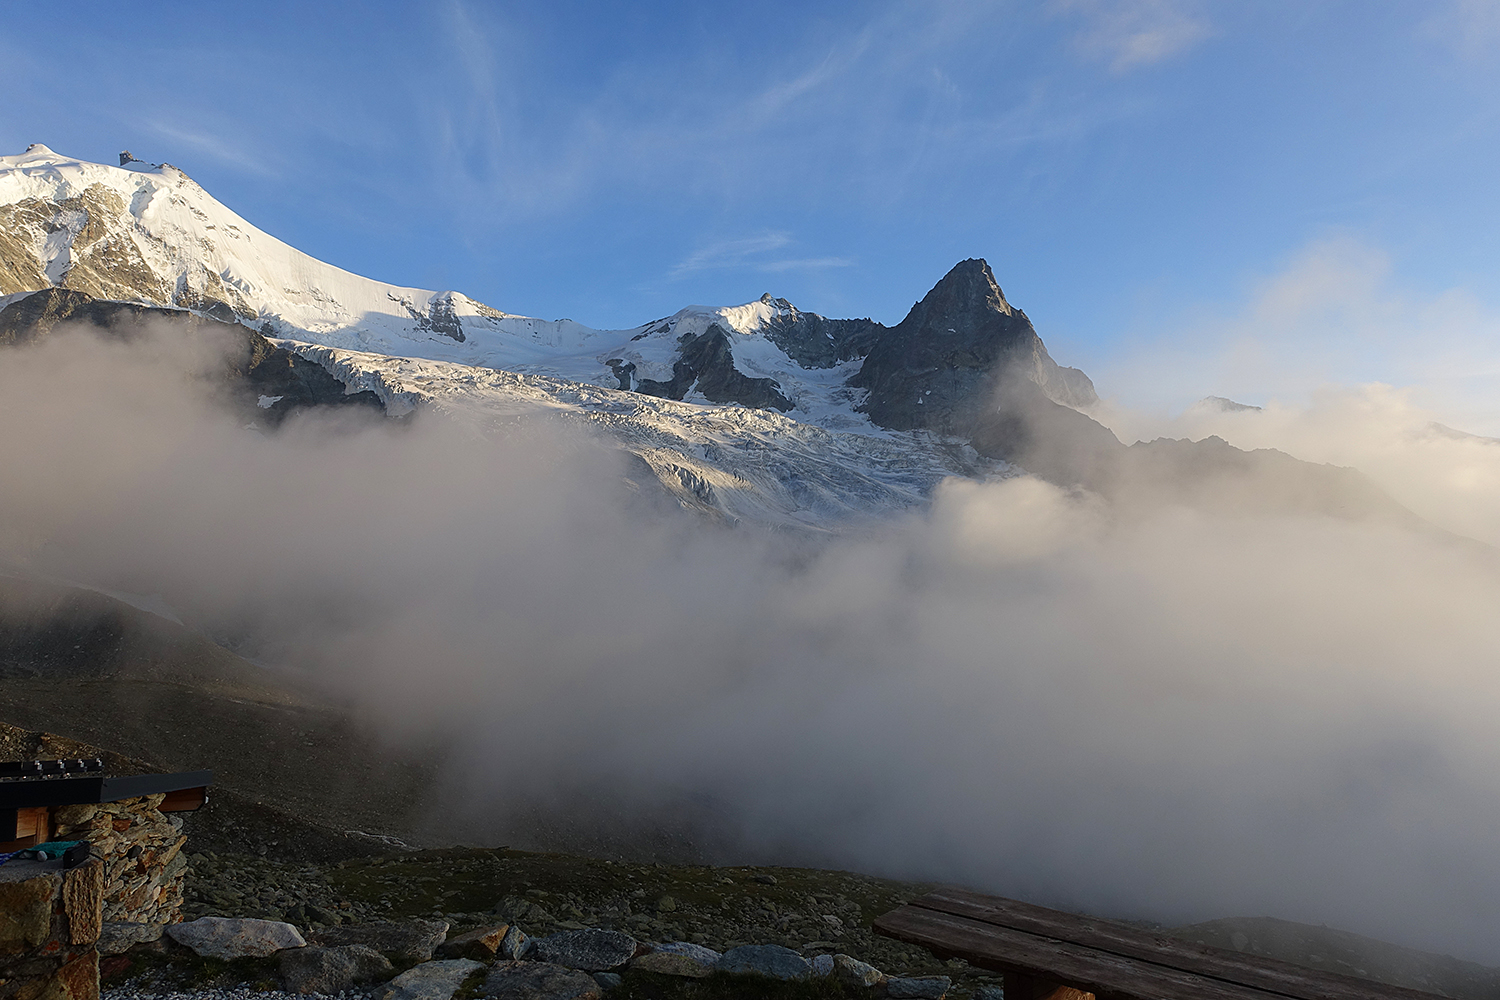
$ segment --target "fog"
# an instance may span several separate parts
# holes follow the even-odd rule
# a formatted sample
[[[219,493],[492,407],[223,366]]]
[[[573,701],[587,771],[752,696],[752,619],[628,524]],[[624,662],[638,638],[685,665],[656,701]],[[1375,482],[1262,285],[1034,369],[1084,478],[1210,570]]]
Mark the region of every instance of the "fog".
[[[273,664],[315,675],[385,722],[397,738],[452,734],[496,841],[538,803],[644,824],[690,821],[707,846],[738,858],[840,866],[894,876],[941,880],[1100,914],[1174,922],[1273,914],[1500,963],[1500,676],[1500,558],[1456,537],[1325,518],[1216,517],[1182,508],[1119,511],[1100,498],[1028,478],[944,484],[928,511],[820,542],[710,525],[625,489],[626,462],[608,443],[565,434],[544,420],[497,428],[426,414],[402,427],[357,416],[306,414],[269,433],[222,405],[211,353],[159,335],[127,346],[76,333],[7,352],[0,370],[1,557],[12,570],[160,597],[189,620]],[[1500,541],[1500,445],[1408,431],[1427,420],[1396,393],[1373,389],[1335,393],[1309,409],[1190,416],[1170,423],[1118,412],[1105,417],[1120,433],[1217,432],[1248,448],[1276,444],[1306,459],[1357,465],[1433,524],[1487,542]]]

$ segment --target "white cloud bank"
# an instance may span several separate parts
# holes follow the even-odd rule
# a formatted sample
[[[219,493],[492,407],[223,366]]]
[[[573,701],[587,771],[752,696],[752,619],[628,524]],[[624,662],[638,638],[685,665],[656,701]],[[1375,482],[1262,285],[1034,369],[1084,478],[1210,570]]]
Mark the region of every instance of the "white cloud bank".
[[[946,485],[927,514],[817,546],[720,530],[619,503],[621,467],[601,444],[531,430],[420,420],[404,431],[318,417],[290,421],[274,436],[247,430],[212,405],[212,385],[183,377],[169,341],[150,352],[64,336],[0,365],[2,554],[11,564],[133,593],[160,593],[191,620],[229,623],[281,660],[343,685],[366,709],[421,733],[455,733],[486,807],[472,828],[503,839],[539,802],[598,823],[625,815],[645,825],[711,816],[703,841],[738,856],[814,862],[960,883],[1058,905],[1174,922],[1258,913],[1319,922],[1491,961],[1500,960],[1500,747],[1493,735],[1500,704],[1500,570],[1492,551],[1399,529],[1316,518],[1215,518],[1178,508],[1125,513],[1031,479]],[[1364,415],[1338,410],[1307,441],[1376,438],[1402,402],[1374,394]],[[1493,477],[1431,493],[1432,508],[1498,505]]]

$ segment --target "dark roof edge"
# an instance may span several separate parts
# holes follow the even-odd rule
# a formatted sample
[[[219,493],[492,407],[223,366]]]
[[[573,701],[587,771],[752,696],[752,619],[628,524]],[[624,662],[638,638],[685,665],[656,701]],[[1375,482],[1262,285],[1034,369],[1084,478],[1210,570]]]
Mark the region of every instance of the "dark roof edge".
[[[212,783],[214,773],[210,770],[164,774],[151,774],[116,777],[86,776],[0,782],[0,809],[9,809],[80,804],[101,804],[149,795],[205,787]]]

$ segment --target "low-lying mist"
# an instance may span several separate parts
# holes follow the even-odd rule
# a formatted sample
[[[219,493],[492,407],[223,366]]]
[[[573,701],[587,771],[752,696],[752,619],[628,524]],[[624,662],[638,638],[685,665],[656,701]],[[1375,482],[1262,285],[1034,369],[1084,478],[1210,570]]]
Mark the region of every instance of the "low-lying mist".
[[[665,823],[691,802],[721,827],[703,834],[740,858],[841,866],[897,876],[941,880],[1103,914],[1179,923],[1231,915],[1276,915],[1500,962],[1500,613],[1500,561],[1482,548],[1386,526],[1324,518],[1220,518],[1180,508],[1128,512],[1030,478],[945,484],[926,513],[829,541],[721,529],[639,498],[622,484],[627,465],[607,443],[562,434],[544,422],[487,428],[428,414],[406,426],[308,412],[269,434],[218,404],[209,355],[157,337],[126,345],[76,333],[6,352],[0,365],[1,554],[15,570],[161,597],[191,621],[277,665],[314,673],[402,735],[452,734],[468,791],[485,804],[468,818],[501,838],[535,804]],[[1367,472],[1440,526],[1495,542],[1500,448],[1464,450],[1465,471],[1449,469],[1449,444],[1390,443],[1391,461]],[[1369,456],[1392,401],[1374,394],[1359,420],[1283,415],[1316,459]]]

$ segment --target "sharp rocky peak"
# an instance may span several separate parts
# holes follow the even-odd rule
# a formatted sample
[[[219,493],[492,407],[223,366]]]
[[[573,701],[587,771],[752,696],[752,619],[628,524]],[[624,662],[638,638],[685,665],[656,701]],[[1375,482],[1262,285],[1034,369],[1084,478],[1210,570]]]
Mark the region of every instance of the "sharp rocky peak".
[[[995,316],[1012,317],[1016,312],[1005,298],[988,263],[983,258],[971,258],[958,263],[914,307],[908,319],[918,318],[919,332],[955,333],[964,328],[993,323]]]
[[[944,433],[967,435],[993,406],[1000,387],[1017,376],[1034,384],[1052,400],[1072,406],[1088,406],[1097,400],[1092,384],[1083,373],[1055,365],[1025,314],[1008,304],[988,264],[982,259],[968,259],[953,267],[895,328],[883,329],[851,384],[870,390],[862,409],[879,425],[897,429],[927,428]]]

